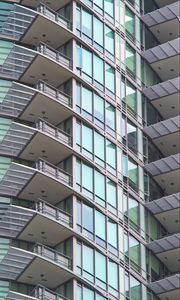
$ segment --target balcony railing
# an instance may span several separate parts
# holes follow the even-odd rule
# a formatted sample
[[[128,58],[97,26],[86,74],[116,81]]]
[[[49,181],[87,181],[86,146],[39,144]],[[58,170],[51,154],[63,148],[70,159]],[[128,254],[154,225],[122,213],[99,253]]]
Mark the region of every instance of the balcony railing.
[[[59,63],[60,63],[66,67],[72,69],[73,64],[72,63],[72,59],[62,53],[43,43],[40,43],[37,48],[36,50],[40,53],[54,60]]]
[[[31,296],[41,300],[69,300],[69,299],[59,294],[54,292],[55,291],[50,290],[43,286],[39,285],[38,286],[37,285],[33,291],[32,290]]]
[[[64,131],[52,125],[46,121],[42,120],[44,119],[39,119],[36,123],[36,128],[41,131],[45,133],[49,134],[55,138],[70,146],[72,146],[72,136],[67,133]]]
[[[36,86],[36,89],[51,96],[52,97],[57,98],[55,99],[62,103],[70,107],[72,107],[72,100],[71,96],[68,95],[59,90],[48,84],[43,81],[39,81]]]
[[[72,175],[71,175],[63,170],[41,159],[36,162],[35,167],[36,169],[45,173],[49,174],[49,175],[54,177],[59,180],[63,181],[64,183],[69,185],[72,186]]]
[[[57,264],[62,265],[62,266],[67,268],[70,269],[72,268],[72,259],[69,257],[55,250],[41,244],[38,243],[34,245],[32,249],[32,252],[37,254],[54,262]]]
[[[67,29],[71,29],[72,28],[72,24],[70,20],[66,18],[62,15],[53,10],[45,5],[41,3],[37,8],[37,11],[53,21],[54,21],[61,24],[63,26],[67,28]]]
[[[33,207],[34,209],[39,212],[50,217],[51,218],[56,219],[54,220],[60,221],[72,227],[72,222],[73,220],[72,215],[69,214],[65,211],[61,209],[51,205],[40,199],[33,205]]]

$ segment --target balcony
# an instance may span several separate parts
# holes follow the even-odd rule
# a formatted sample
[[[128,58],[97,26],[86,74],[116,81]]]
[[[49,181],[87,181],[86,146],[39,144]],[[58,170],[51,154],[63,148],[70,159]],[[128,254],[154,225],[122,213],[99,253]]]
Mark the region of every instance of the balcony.
[[[180,193],[179,193],[168,196],[166,196],[162,198],[146,203],[146,207],[153,213],[156,218],[164,227],[169,233],[178,233],[179,231],[179,226],[180,206]]]
[[[0,145],[0,155],[9,154],[9,155],[32,161],[36,161],[40,157],[47,159],[52,163],[56,165],[59,161],[63,160],[69,156],[73,154],[72,145],[72,137],[67,133],[59,128],[52,125],[40,118],[34,125],[35,128],[21,124],[16,122],[12,122],[9,129],[2,138]]]
[[[73,275],[72,270],[72,259],[69,257],[53,249],[48,247],[41,244],[35,244],[31,250],[27,251],[16,247],[10,246],[8,252],[0,263],[0,276],[4,275],[4,279],[10,279],[15,280],[19,282],[33,285],[42,284],[42,283],[49,288],[53,289],[57,287],[63,283],[71,279]]]
[[[173,194],[179,192],[180,172],[179,173],[180,165],[180,154],[177,154],[170,156],[148,164],[145,167],[145,169],[154,179],[161,187],[164,191],[165,195],[168,195]]]
[[[37,10],[36,16],[33,21],[28,27],[23,35],[21,36],[20,41],[25,44],[34,45],[38,45],[40,41],[46,43],[50,45],[54,48],[56,49],[60,47],[62,45],[68,42],[73,36],[73,34],[71,30],[72,29],[72,25],[71,21],[65,18],[64,16],[41,3],[41,4],[38,5]]]
[[[164,156],[167,156],[175,154],[180,152],[180,116],[175,117],[155,124],[144,128],[144,133],[149,137]]]
[[[46,202],[42,200],[38,200],[31,208],[27,208],[14,205],[10,205],[8,209],[1,219],[0,222],[1,232],[2,236],[12,238],[18,238],[22,240],[27,241],[34,243],[37,241],[46,245],[46,244],[52,247],[56,246],[58,242],[59,243],[69,238],[73,234],[72,227],[72,215],[61,209],[57,207],[53,206]]]
[[[56,11],[57,11],[61,8],[68,4],[69,2],[69,0],[52,0],[48,2],[48,6],[52,9]],[[41,3],[47,4],[47,0],[18,0],[22,6],[23,5],[30,7],[35,8]]]
[[[71,78],[73,74],[72,70],[73,66],[72,59],[68,57],[62,53],[42,43],[37,47],[33,50],[14,44],[10,46],[12,47],[8,51],[8,55],[3,63],[0,67],[0,75],[4,78],[9,78],[17,80],[24,82],[28,84],[34,85],[40,80],[49,81],[47,82],[55,87],[58,87],[64,82]]]
[[[142,53],[143,56],[148,62],[157,74],[158,74],[162,81],[165,81],[179,76],[179,64],[180,54],[179,56],[180,50],[180,38],[178,38],[174,40],[157,46],[146,51]]]
[[[7,295],[5,299],[8,300],[38,300],[38,298],[31,296],[26,295],[18,292],[12,291],[10,290]],[[44,300],[43,297],[42,299]]]
[[[161,239],[154,241],[147,245],[147,246],[167,267],[172,273],[179,272],[180,270],[180,263],[179,259],[180,247],[180,234],[178,233],[176,234],[170,235]]]
[[[158,84],[150,87],[143,90],[144,95],[145,95],[153,106],[157,109],[164,119],[167,119],[172,118],[178,115],[180,115],[180,107],[179,103],[180,95],[180,78],[178,77]]]
[[[6,91],[0,98],[0,114],[6,116],[10,116],[14,117],[31,122],[37,122],[39,118],[44,118],[42,119],[47,120],[52,124],[56,125],[68,118],[72,115],[72,100],[71,96],[64,93],[60,90],[53,87],[54,86],[49,85],[43,81],[39,81],[34,88],[15,82],[10,82],[7,88],[7,82],[2,80],[0,83],[0,88]]]
[[[6,195],[13,196],[32,201],[36,201],[38,199],[43,197],[48,203],[55,204],[66,198],[71,195],[73,191],[72,186],[72,176],[63,169],[49,163],[41,159],[39,159],[31,168],[25,165],[12,162],[8,168],[5,174],[2,178],[0,182],[0,191],[2,195]]]
[[[154,36],[158,39],[160,43],[164,43],[171,40],[175,39],[179,37],[179,5],[178,1],[176,2],[164,7],[149,13],[143,16],[142,17],[143,22],[147,25],[152,32]]]
[[[173,275],[152,283],[148,285],[148,288],[152,290],[161,300],[173,299],[174,300],[179,300],[180,286],[180,274],[177,274]]]
[[[169,5],[177,1],[178,0],[155,0],[155,1],[159,7],[163,7],[167,5]]]

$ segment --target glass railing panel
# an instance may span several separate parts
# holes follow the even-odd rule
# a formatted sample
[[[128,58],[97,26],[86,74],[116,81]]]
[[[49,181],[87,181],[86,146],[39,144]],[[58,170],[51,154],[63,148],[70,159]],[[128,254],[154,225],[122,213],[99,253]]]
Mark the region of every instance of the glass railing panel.
[[[36,128],[41,131],[49,134],[55,138],[71,146],[72,144],[72,138],[69,134],[62,130],[56,127],[45,121],[40,119],[36,124]]]
[[[35,288],[32,293],[32,296],[42,300],[69,300],[68,298],[64,297],[64,296],[54,292],[55,291],[52,291],[42,286],[39,286],[35,287]]]
[[[61,24],[62,25],[68,29],[71,29],[71,24],[70,20],[69,20],[62,15],[56,12],[45,5],[44,4],[40,4],[37,9],[37,11],[53,21],[54,21]]]
[[[36,201],[35,207],[36,211],[41,212],[39,213],[45,214],[54,219],[58,221],[60,221],[66,224],[67,224],[72,227],[72,215],[69,214],[65,211],[49,204],[41,200],[40,199],[37,203]]]
[[[59,264],[69,269],[71,269],[72,265],[71,260],[72,260],[71,258],[67,256],[62,253],[58,252],[57,251],[46,246],[40,244],[36,244],[31,251],[41,256],[51,260],[58,264]]]
[[[72,69],[72,59],[69,57],[68,57],[62,53],[50,47],[43,43],[40,43],[38,47],[37,46],[37,51],[42,54],[46,56],[48,56],[48,58],[50,58],[60,63],[66,67]]]
[[[50,85],[45,83],[46,82],[40,81],[39,81],[36,87],[38,90],[43,92],[51,96],[52,97],[56,98],[57,100],[63,103],[68,106],[72,107],[72,101],[71,96],[68,95],[57,89]]]
[[[1,24],[0,29],[0,33],[1,35],[10,37],[14,39],[19,39],[28,27],[32,22],[33,18],[34,19],[36,15],[36,13],[32,10],[13,4],[11,10],[7,11],[6,9],[6,17],[3,23]],[[4,13],[4,10],[0,10],[0,18],[1,16],[3,17],[4,16],[3,11]],[[3,4],[2,7],[3,9]]]
[[[64,171],[64,170],[57,167],[43,160],[38,160],[36,163],[36,169],[37,169],[54,177],[59,180],[60,180],[69,185],[72,185],[72,176],[68,173]]]

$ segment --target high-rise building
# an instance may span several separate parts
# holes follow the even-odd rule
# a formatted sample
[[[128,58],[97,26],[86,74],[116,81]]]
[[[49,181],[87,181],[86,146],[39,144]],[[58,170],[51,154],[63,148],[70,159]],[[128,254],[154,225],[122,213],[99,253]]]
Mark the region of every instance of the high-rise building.
[[[180,110],[179,55],[180,41],[179,28],[180,1],[166,0],[2,0],[0,4],[0,300],[180,300],[180,237],[179,233],[180,197]]]

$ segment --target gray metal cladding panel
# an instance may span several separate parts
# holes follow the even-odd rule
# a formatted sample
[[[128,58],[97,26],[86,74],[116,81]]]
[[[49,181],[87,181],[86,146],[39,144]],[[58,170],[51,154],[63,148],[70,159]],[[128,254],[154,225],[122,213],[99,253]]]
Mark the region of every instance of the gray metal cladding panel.
[[[151,163],[145,166],[146,171],[148,171],[152,176],[156,176],[161,174],[176,170],[180,168],[180,153],[173,155],[159,160]]]
[[[155,139],[161,137],[165,135],[171,134],[179,131],[180,129],[180,116],[179,116],[163,121],[160,122],[144,128],[144,132],[152,139]]]
[[[142,52],[142,55],[150,64],[156,62],[160,60],[166,59],[179,54],[180,52],[180,38],[178,38],[173,40],[157,46],[146,51]]]
[[[180,191],[179,193],[173,194],[169,196],[163,197],[159,199],[153,201],[146,204],[146,206],[153,214],[157,214],[171,210],[176,209],[180,207]]]
[[[176,2],[174,3],[156,10],[149,13],[143,16],[142,15],[142,20],[144,21],[146,25],[150,27],[167,21],[172,20],[179,17],[180,13],[180,6],[178,2]]]
[[[180,248],[180,233],[176,234],[174,234],[163,238],[152,242],[148,245],[146,246],[155,253],[159,253],[171,250],[178,248]]]

